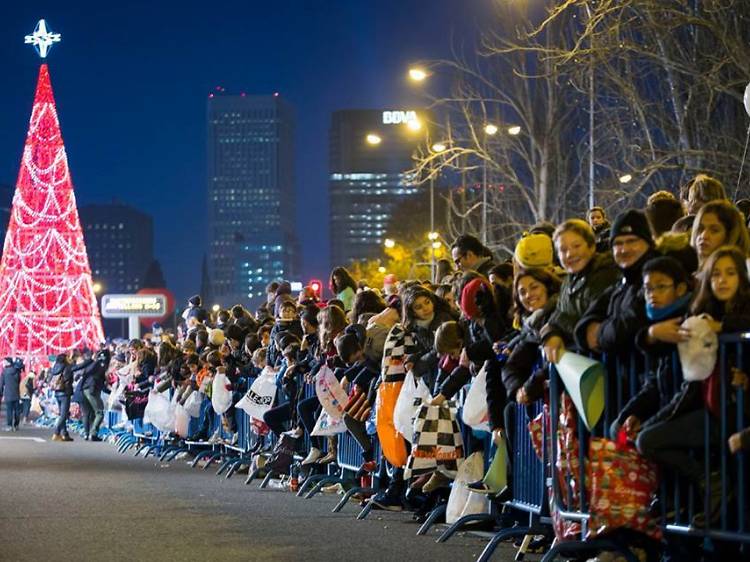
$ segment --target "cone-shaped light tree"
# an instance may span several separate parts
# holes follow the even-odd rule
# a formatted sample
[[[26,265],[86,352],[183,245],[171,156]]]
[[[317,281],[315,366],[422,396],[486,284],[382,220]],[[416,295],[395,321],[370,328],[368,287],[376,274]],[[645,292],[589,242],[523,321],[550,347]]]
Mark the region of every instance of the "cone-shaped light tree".
[[[30,364],[38,366],[47,362],[48,356],[83,347],[96,349],[104,338],[87,255],[77,209],[64,145],[61,133],[47,64],[43,63],[40,68],[33,107],[0,264],[0,357],[22,357]]]

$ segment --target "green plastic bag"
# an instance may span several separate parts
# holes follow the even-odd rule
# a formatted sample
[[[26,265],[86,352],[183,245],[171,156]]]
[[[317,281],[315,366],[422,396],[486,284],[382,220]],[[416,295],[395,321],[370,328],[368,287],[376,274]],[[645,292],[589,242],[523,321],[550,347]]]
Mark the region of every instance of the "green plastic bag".
[[[507,448],[504,436],[497,444],[494,456],[489,468],[486,473],[483,480],[484,484],[489,488],[492,494],[496,494],[503,490],[507,485]]]

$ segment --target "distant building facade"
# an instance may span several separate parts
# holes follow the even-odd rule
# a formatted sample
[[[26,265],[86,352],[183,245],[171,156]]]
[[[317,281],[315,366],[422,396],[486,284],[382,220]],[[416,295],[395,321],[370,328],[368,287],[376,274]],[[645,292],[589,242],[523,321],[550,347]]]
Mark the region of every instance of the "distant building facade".
[[[292,107],[277,94],[268,96],[230,95],[219,93],[208,96],[207,123],[209,239],[208,269],[214,301],[224,307],[239,303],[258,304],[264,297],[265,285],[272,279],[290,278],[297,273],[297,243],[295,235],[295,209],[293,161],[294,149],[294,119]]]
[[[341,110],[333,113],[329,135],[329,181],[331,260],[333,266],[346,265],[353,260],[380,257],[388,223],[398,205],[418,191],[407,171],[413,167],[412,155],[419,144],[424,142],[429,119],[427,113],[411,110]],[[408,122],[418,120],[421,125],[417,131],[408,127]]]
[[[95,204],[80,206],[78,210],[91,269],[93,282],[101,284],[101,290],[98,295],[109,294],[135,293],[144,286],[144,278],[154,258],[154,241],[153,220],[151,216],[126,204],[115,202],[108,204]],[[119,319],[103,319],[104,332],[107,337],[127,337],[127,322]]]
[[[79,214],[94,282],[100,282],[105,293],[128,293],[135,292],[143,286],[144,275],[154,258],[154,244],[153,221],[151,216],[130,206],[119,203],[110,204],[93,204],[79,207]]]

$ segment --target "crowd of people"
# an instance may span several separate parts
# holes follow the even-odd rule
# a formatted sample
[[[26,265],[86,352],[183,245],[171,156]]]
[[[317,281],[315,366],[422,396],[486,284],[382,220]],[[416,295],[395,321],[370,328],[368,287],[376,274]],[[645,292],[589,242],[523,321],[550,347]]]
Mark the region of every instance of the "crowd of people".
[[[702,492],[709,485],[711,502],[699,510],[692,524],[703,527],[716,519],[722,495],[719,481],[706,473],[702,452],[708,430],[714,447],[730,451],[730,460],[750,448],[749,408],[726,442],[720,442],[716,423],[706,424],[705,410],[716,418],[737,419],[719,409],[737,407],[732,396],[722,403],[710,389],[720,375],[715,369],[706,381],[685,380],[673,360],[678,345],[695,337],[698,326],[684,321],[695,316],[714,334],[750,331],[749,238],[747,224],[750,201],[730,202],[720,181],[698,174],[678,197],[666,190],[652,194],[643,210],[627,209],[609,221],[603,208],[590,208],[585,218],[573,218],[556,225],[541,222],[519,236],[513,256],[502,262],[473,235],[460,235],[451,246],[451,260],[442,260],[432,280],[397,280],[390,274],[382,287],[370,287],[366,280],[355,280],[344,267],[335,267],[330,276],[331,298],[323,302],[309,286],[294,296],[288,281],[269,282],[264,303],[253,313],[240,305],[209,314],[199,296],[191,298],[175,333],[157,328],[146,338],[60,356],[41,380],[20,382],[24,366],[8,359],[1,375],[10,429],[19,425],[21,390],[47,385],[54,392],[60,416],[52,439],[70,441],[66,425],[72,402],[80,403],[86,438],[96,442],[104,411],[102,391],[124,380],[126,385],[120,397],[130,420],[143,415],[151,388],[173,388],[183,402],[194,392],[210,393],[210,382],[219,372],[227,377],[236,403],[264,369],[276,376],[277,394],[262,420],[274,435],[309,438],[310,448],[302,452],[302,467],[336,462],[336,438],[311,435],[322,409],[317,395],[304,392],[323,368],[331,369],[349,397],[343,417],[347,430],[363,449],[359,476],[376,471],[375,438],[367,422],[394,405],[382,389],[410,373],[430,390],[429,405],[451,404],[482,369],[485,375],[488,422],[495,443],[512,448],[516,406],[548,400],[550,369],[569,351],[587,355],[628,356],[638,349],[650,361],[639,364],[639,390],[620,409],[605,432],[610,436],[625,435],[642,456],[664,469],[662,475],[678,474]],[[408,494],[423,497],[451,485],[450,474],[440,470],[416,475],[395,464],[386,487],[369,499],[379,509],[399,511],[408,505]],[[739,369],[728,369],[727,387],[748,389],[748,377]],[[232,405],[223,415],[223,433],[236,442],[237,429]],[[477,492],[512,495],[512,490],[489,490],[484,480],[469,486]],[[206,423],[192,438],[216,441]]]

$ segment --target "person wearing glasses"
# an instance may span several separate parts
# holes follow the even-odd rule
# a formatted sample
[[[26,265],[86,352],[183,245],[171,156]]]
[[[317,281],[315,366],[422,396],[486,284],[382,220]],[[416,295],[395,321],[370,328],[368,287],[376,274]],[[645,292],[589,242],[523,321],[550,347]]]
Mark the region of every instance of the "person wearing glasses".
[[[490,271],[495,265],[491,251],[481,243],[479,239],[470,235],[461,235],[455,241],[451,247],[451,256],[457,269],[464,272],[471,270],[476,271],[485,277],[489,277]]]

